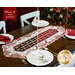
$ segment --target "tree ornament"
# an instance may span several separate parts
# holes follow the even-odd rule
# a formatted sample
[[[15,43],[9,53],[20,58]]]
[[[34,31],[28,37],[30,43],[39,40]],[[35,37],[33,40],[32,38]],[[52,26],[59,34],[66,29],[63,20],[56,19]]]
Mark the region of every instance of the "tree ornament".
[[[47,18],[51,19],[51,15],[49,13],[47,17]]]
[[[52,14],[55,15],[55,13]]]
[[[73,9],[73,12],[75,12],[75,9]]]
[[[63,14],[60,14],[59,17],[61,20],[63,18]]]
[[[60,11],[60,9],[56,9],[56,12],[59,13]]]
[[[67,18],[70,19],[72,17],[69,15],[67,15]]]
[[[63,7],[58,7],[61,9],[63,9]]]
[[[71,12],[72,12],[72,10],[68,10]]]
[[[64,18],[62,21],[65,22]]]
[[[63,22],[59,22],[61,26],[62,23]]]
[[[53,8],[50,8],[50,12],[53,12]]]
[[[56,22],[53,23],[56,24]]]

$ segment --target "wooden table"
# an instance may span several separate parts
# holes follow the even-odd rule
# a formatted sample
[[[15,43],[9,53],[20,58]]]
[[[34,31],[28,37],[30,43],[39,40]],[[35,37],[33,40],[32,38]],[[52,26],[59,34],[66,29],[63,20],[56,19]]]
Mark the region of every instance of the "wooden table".
[[[60,51],[65,49],[70,50],[74,48],[75,48],[75,42],[71,40],[67,39],[64,39],[63,37],[59,39],[53,43],[47,46],[49,50],[54,52],[58,54]],[[15,58],[11,58],[5,57],[3,56],[3,52],[1,46],[0,47],[0,67],[28,67],[32,66],[29,64],[25,64],[21,61],[22,59]],[[28,26],[26,26],[23,28],[21,28],[11,32],[8,33],[12,35],[16,38],[15,39],[20,37],[26,34],[28,34],[28,33],[33,31],[37,29],[32,26],[26,25]],[[68,28],[75,29],[75,26],[70,25],[65,23],[60,24],[59,22],[53,21],[49,19],[44,19],[50,22],[50,25],[59,26],[63,26],[64,28]],[[47,67],[53,66],[57,61],[57,59],[55,56],[54,59],[52,63],[46,66]]]

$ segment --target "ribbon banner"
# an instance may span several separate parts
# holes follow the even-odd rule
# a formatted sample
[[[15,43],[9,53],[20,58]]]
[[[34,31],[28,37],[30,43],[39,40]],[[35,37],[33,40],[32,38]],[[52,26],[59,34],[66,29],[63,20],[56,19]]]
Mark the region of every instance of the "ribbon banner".
[[[17,21],[17,8],[15,7],[4,7],[4,21],[11,19],[15,21]]]

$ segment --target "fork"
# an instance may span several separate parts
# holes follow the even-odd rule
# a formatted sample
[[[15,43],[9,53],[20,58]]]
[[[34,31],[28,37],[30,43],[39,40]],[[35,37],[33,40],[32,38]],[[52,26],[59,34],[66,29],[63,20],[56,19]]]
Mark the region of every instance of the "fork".
[[[57,53],[54,52],[49,50],[49,49],[45,47],[44,49],[53,53],[54,56],[57,57]]]
[[[31,66],[32,68],[33,66],[28,63],[25,59],[22,59],[22,62],[26,65],[27,64]]]

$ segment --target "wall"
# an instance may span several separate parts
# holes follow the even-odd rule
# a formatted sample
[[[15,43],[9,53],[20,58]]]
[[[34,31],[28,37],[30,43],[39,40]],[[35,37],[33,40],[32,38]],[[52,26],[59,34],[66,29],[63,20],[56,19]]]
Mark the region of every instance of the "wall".
[[[19,28],[21,28],[21,24],[20,17],[21,15],[34,11],[38,10],[37,9],[37,7],[17,7],[17,22],[12,20],[7,20],[6,23],[6,28],[7,32],[9,32]],[[4,11],[3,12],[4,8],[2,7],[0,7],[0,21],[2,21],[4,17],[3,18],[4,14],[3,15]],[[39,7],[38,9],[41,11],[46,7]],[[0,32],[1,33],[2,33],[2,29]],[[31,19],[28,20],[31,21]],[[26,23],[25,25],[27,25]]]

